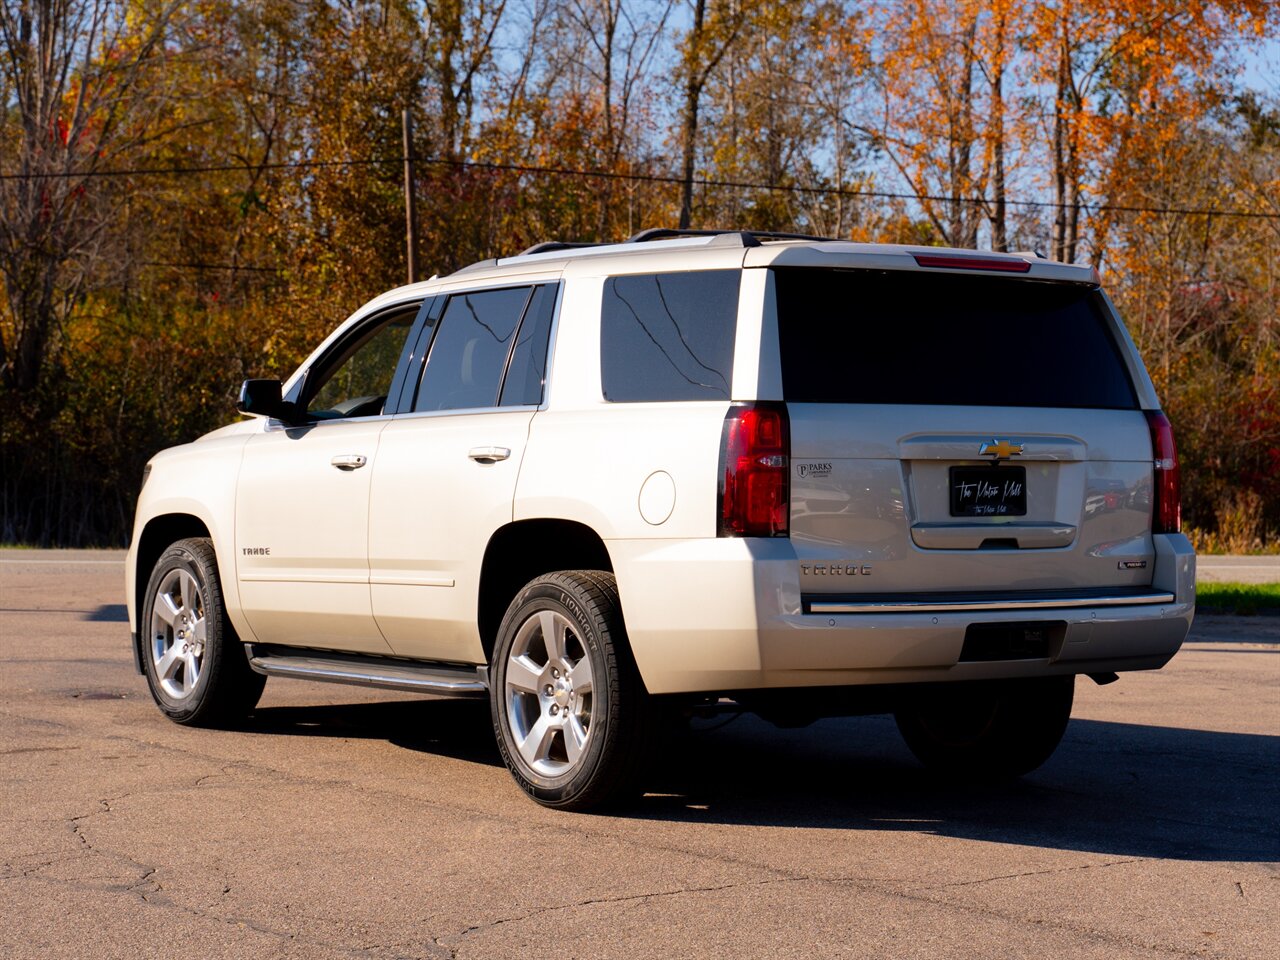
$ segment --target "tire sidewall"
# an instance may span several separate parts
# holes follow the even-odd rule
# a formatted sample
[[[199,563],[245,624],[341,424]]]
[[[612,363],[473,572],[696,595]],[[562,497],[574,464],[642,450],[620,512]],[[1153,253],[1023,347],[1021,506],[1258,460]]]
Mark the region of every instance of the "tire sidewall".
[[[507,765],[523,789],[544,804],[554,805],[576,797],[595,776],[608,740],[612,700],[617,694],[614,678],[609,674],[603,639],[589,616],[584,600],[565,584],[536,581],[517,594],[503,619],[494,649],[490,696],[496,739]],[[506,666],[514,640],[521,626],[531,617],[542,611],[558,612],[569,620],[581,641],[591,664],[593,680],[591,730],[585,754],[573,770],[558,777],[549,778],[528,767],[518,750],[508,717],[506,697]]]
[[[152,695],[157,705],[166,716],[180,722],[192,719],[200,713],[222,654],[222,601],[217,571],[185,544],[179,543],[167,549],[157,561],[147,585],[139,626],[144,629],[143,658],[144,669]],[[153,648],[152,612],[160,583],[170,572],[181,569],[193,575],[200,590],[205,613],[205,643],[200,675],[191,696],[179,700],[168,695],[161,687],[155,666]]]

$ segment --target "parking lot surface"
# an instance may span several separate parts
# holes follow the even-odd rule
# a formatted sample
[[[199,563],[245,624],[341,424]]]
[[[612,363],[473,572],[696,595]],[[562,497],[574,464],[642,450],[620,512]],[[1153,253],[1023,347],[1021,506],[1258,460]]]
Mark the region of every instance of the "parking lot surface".
[[[801,730],[778,730],[751,717],[703,722],[669,751],[645,798],[620,815],[592,816],[545,811],[523,798],[500,763],[483,705],[272,679],[255,716],[238,731],[191,730],[171,724],[157,712],[128,652],[119,552],[0,551],[0,956],[21,957],[628,957],[1276,957],[1280,932],[1280,617],[1199,619],[1191,640],[1168,667],[1101,688],[1081,678],[1073,721],[1057,754],[1041,770],[1012,785],[964,788],[937,783],[918,768],[887,717],[824,721]]]
[[[1280,582],[1280,555],[1238,556],[1216,556],[1207,555],[1197,557],[1197,581],[1202,582],[1237,582],[1253,584],[1275,583]]]

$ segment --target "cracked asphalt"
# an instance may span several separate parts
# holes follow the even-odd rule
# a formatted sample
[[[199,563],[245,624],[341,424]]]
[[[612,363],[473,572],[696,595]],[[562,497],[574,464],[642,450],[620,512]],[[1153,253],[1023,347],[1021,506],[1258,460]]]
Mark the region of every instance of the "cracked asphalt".
[[[1203,618],[1184,650],[1163,671],[1127,675],[1107,688],[1079,681],[1075,715],[1061,749],[1045,767],[1014,785],[964,788],[935,783],[920,770],[885,717],[825,721],[801,730],[777,730],[753,718],[699,723],[668,755],[647,796],[624,815],[588,816],[544,811],[522,797],[499,762],[483,706],[273,679],[253,720],[238,731],[188,730],[158,714],[129,657],[118,553],[0,551],[0,955],[6,958],[653,957],[1266,957],[1280,951],[1280,617]]]

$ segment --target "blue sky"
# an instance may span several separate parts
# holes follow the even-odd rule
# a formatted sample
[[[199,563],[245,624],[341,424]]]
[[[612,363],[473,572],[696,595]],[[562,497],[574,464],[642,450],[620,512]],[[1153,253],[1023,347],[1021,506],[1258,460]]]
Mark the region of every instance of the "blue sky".
[[[1280,38],[1272,37],[1263,41],[1257,48],[1244,58],[1244,70],[1243,81],[1245,86],[1275,95],[1280,96]]]

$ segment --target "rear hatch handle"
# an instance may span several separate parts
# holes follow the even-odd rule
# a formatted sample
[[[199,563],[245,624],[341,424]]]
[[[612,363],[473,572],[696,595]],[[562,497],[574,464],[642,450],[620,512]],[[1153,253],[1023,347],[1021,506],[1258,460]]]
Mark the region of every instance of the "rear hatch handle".
[[[1069,546],[1076,538],[1077,528],[1070,524],[1021,522],[968,524],[964,523],[940,523],[920,522],[912,525],[911,533],[914,544],[925,549],[980,549],[986,541],[1006,542],[1014,541],[1019,549],[1042,549]]]

